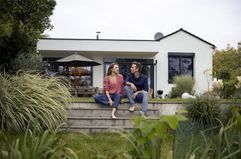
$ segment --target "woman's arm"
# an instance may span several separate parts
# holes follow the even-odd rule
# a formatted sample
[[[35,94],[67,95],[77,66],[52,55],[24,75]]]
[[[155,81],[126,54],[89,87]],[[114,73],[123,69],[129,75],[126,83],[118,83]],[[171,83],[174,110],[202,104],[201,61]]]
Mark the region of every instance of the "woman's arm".
[[[113,104],[113,102],[110,96],[109,91],[105,91],[105,93],[108,99],[110,106],[114,105]]]
[[[106,95],[108,99],[110,106],[112,106],[113,102],[110,97],[109,91],[110,87],[110,83],[109,78],[107,75],[104,79],[103,83],[104,87],[104,92]]]

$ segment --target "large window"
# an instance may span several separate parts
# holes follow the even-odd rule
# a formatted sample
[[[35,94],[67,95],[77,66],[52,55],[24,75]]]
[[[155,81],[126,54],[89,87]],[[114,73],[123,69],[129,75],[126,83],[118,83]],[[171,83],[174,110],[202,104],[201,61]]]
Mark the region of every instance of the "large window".
[[[168,82],[171,83],[173,82],[175,76],[184,75],[189,75],[193,77],[193,62],[194,54],[192,53],[185,53],[187,54],[179,53],[169,53],[168,56]]]

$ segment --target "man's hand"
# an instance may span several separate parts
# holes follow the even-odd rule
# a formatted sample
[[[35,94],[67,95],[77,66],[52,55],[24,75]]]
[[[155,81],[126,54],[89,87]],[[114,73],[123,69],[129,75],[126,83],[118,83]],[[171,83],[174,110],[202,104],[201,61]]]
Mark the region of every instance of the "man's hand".
[[[137,91],[137,88],[136,87],[132,82],[131,85],[130,85],[132,90],[135,91]]]
[[[132,94],[132,99],[135,99],[138,94],[138,92],[134,92],[136,93]]]

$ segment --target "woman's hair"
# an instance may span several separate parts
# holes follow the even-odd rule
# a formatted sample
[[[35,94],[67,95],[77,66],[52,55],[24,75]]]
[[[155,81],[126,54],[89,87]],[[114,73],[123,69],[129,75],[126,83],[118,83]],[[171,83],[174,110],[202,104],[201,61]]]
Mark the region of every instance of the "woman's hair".
[[[111,75],[112,71],[111,69],[116,65],[119,65],[117,63],[114,63],[110,64],[110,65],[107,72],[107,76]]]

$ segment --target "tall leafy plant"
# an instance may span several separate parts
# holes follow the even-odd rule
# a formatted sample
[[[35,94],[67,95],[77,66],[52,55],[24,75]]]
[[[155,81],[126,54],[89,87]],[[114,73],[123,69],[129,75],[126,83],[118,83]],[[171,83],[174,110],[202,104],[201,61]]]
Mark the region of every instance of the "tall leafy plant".
[[[219,125],[221,120],[222,120],[221,113],[221,109],[219,105],[218,104],[217,99],[214,98],[210,96],[197,96],[196,99],[189,99],[187,102],[187,116],[191,121],[196,122],[196,123],[204,128],[210,127],[217,126]]]
[[[160,159],[161,157],[161,147],[164,139],[166,139],[170,134],[171,130],[175,130],[177,127],[179,122],[186,119],[184,116],[180,115],[175,115],[173,116],[161,116],[159,120],[155,122],[147,120],[146,119],[145,121],[143,117],[133,117],[133,120],[135,124],[135,128],[134,132],[130,132],[122,133],[122,136],[128,140],[133,145],[133,149],[130,152],[131,156],[135,158],[142,159]]]
[[[41,159],[63,158],[68,159],[78,159],[78,158],[75,152],[67,146],[65,142],[58,137],[56,131],[51,131],[47,130],[41,135],[35,134],[37,133],[30,131],[32,130],[27,129],[23,138],[18,138],[14,140],[11,142],[6,136],[3,132],[0,132],[0,140],[4,141],[0,144],[1,149],[0,152],[0,158],[5,159]]]
[[[215,159],[234,159],[241,158],[241,116],[239,112],[241,110],[237,108],[234,108],[232,112],[233,112],[233,118],[229,121],[227,125],[225,127],[222,123],[218,132],[210,136],[209,131],[210,130],[205,130],[200,132],[202,135],[203,139],[205,143],[204,147],[197,147],[192,148],[193,150],[186,154],[185,155],[185,159],[193,158],[204,159],[210,158]],[[196,151],[199,150],[199,152]]]
[[[40,75],[32,74],[24,72],[20,72],[15,75],[9,75],[2,73],[0,75],[0,114],[0,129],[7,131],[16,131],[21,132],[26,130],[28,124],[30,123],[30,129],[34,128],[38,131],[43,131],[46,129],[55,129],[58,125],[64,121],[67,115],[66,106],[67,108],[67,97],[69,97],[69,93],[67,88],[65,84],[61,82],[59,78],[53,78],[45,79]]]
[[[193,87],[195,82],[192,78],[191,76],[176,76],[174,79],[174,81],[175,87],[173,87],[171,92],[170,95],[172,98],[181,97],[182,94],[186,92],[186,93],[193,94]]]

